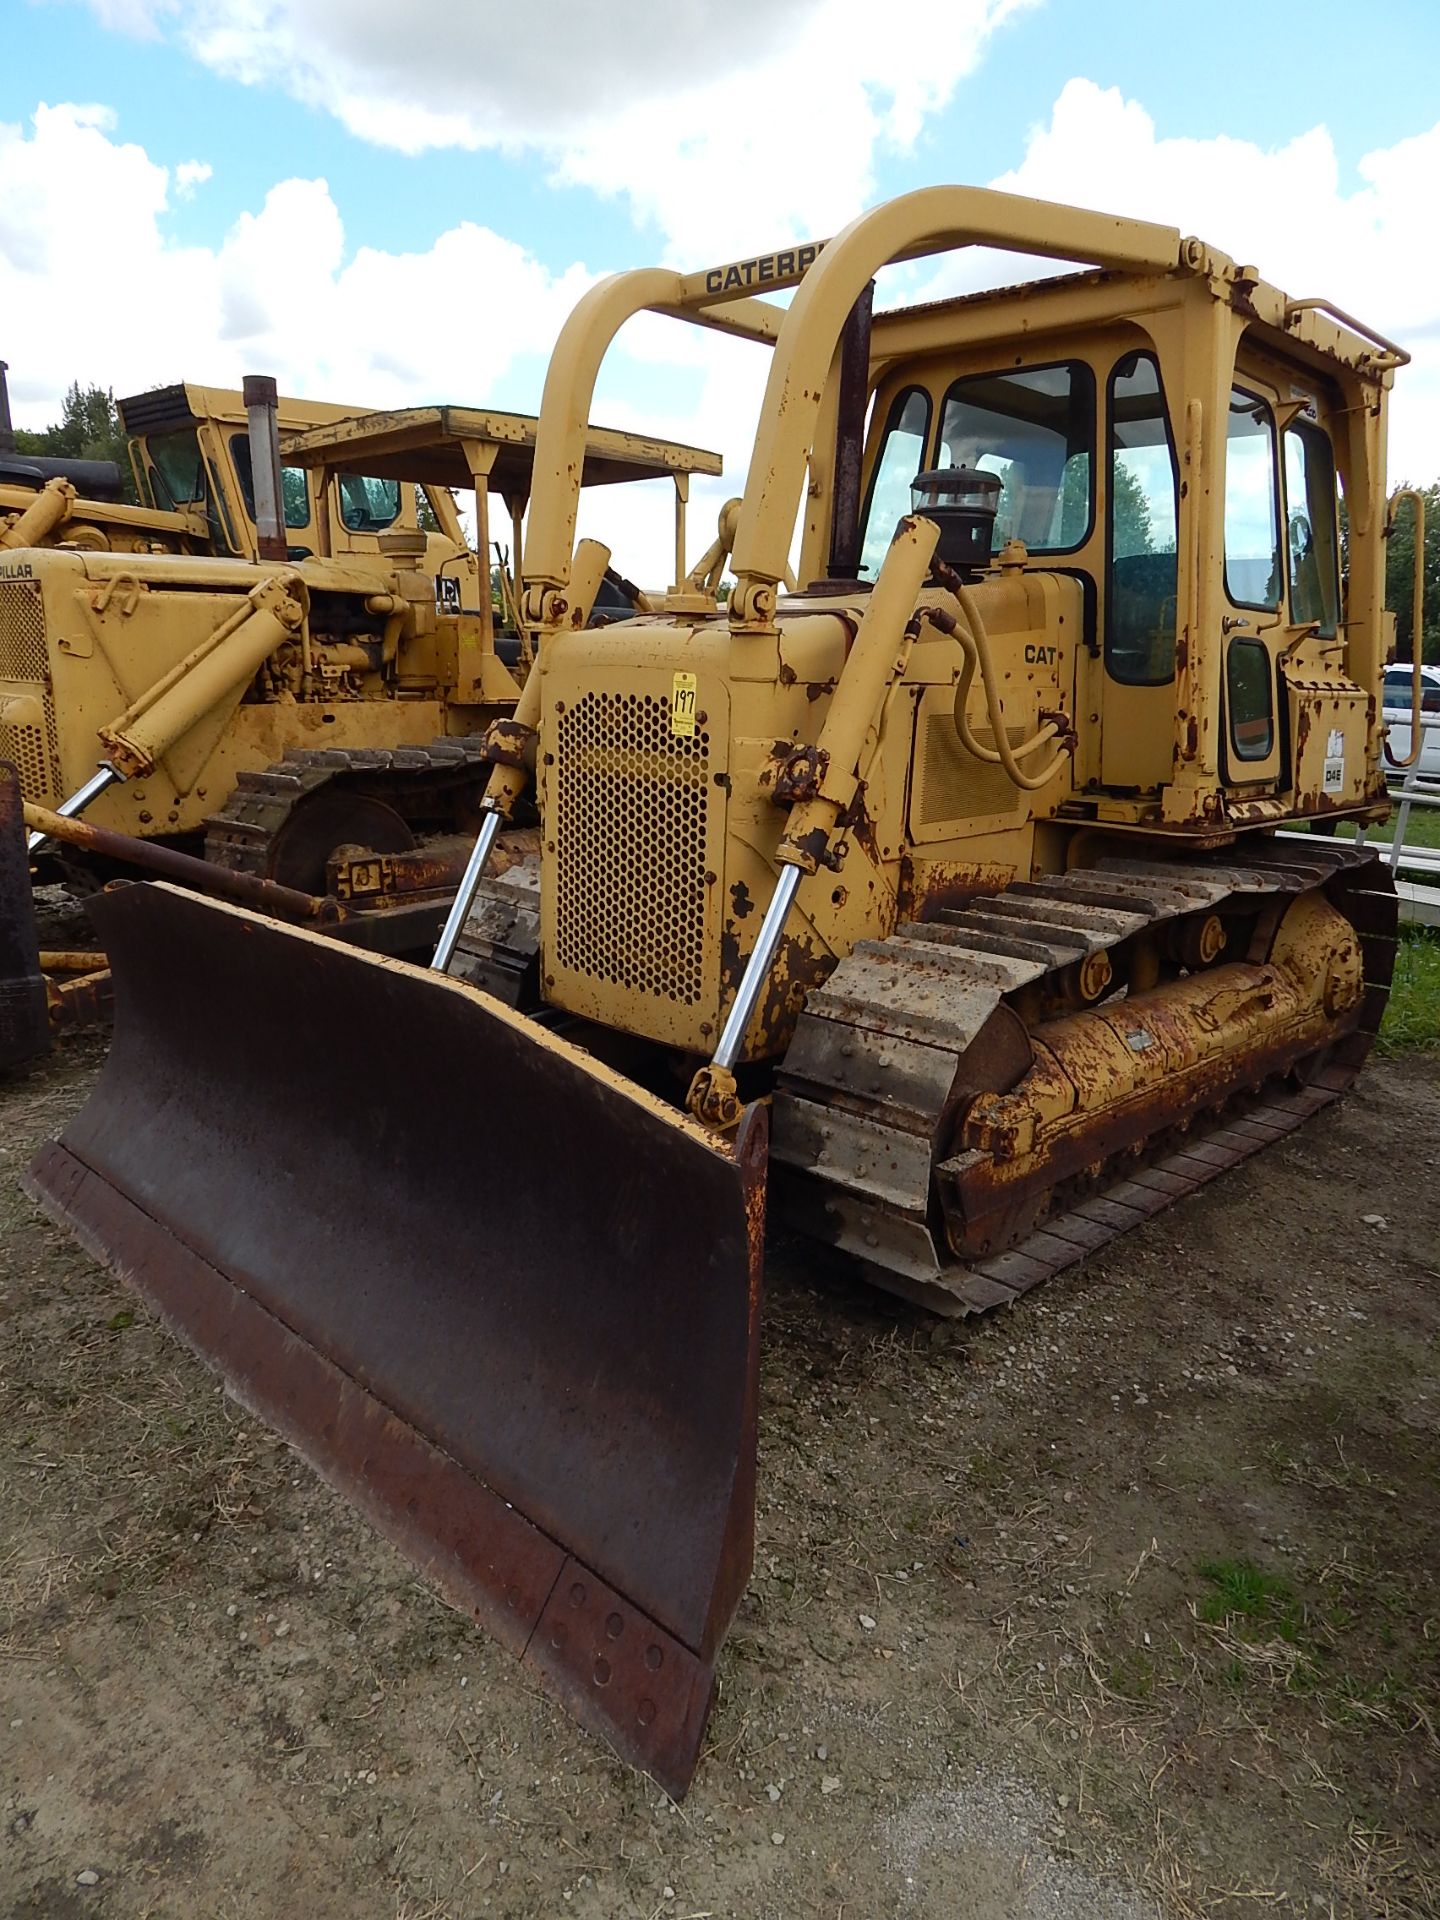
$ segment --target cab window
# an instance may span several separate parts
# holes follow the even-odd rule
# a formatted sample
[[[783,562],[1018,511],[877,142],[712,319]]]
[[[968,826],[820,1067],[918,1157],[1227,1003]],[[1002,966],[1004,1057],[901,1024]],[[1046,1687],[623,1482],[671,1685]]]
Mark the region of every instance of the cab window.
[[[931,405],[930,395],[921,388],[909,388],[898,394],[892,404],[882,444],[874,465],[863,523],[864,527],[859,574],[871,580],[877,575],[900,518],[911,511],[911,483],[923,466],[930,425]]]
[[[1272,666],[1268,650],[1260,640],[1236,637],[1230,641],[1227,654],[1227,685],[1232,749],[1239,761],[1268,759],[1274,744],[1272,689]]]
[[[296,529],[307,526],[310,519],[310,505],[307,475],[304,469],[284,466],[281,470],[284,523],[287,528]],[[253,523],[255,517],[255,508],[252,461],[248,436],[238,434],[231,437],[231,451],[247,513]]]
[[[205,472],[197,435],[193,429],[184,429],[167,434],[150,436],[146,442],[156,506],[162,511],[175,511],[204,501],[206,493]]]
[[[1124,356],[1111,372],[1107,396],[1107,432],[1109,451],[1105,657],[1108,671],[1117,680],[1134,685],[1161,685],[1174,677],[1177,591],[1177,469],[1158,363],[1150,352],[1137,351]]]
[[[1281,580],[1274,421],[1266,401],[1237,386],[1231,392],[1228,418],[1224,502],[1225,578],[1227,594],[1234,604],[1272,612],[1280,606]]]
[[[1339,608],[1339,559],[1337,538],[1336,479],[1333,452],[1328,436],[1318,425],[1300,418],[1287,427],[1284,436],[1287,541],[1292,621],[1297,624],[1314,623],[1322,637],[1333,637],[1337,631]]]
[[[224,493],[211,463],[203,456],[195,428],[187,428],[146,438],[147,474],[155,506],[164,511],[199,509],[205,516],[216,552],[240,553]]]
[[[350,474],[340,474],[337,483],[342,523],[350,532],[377,533],[388,529],[400,515],[401,489],[397,481]]]
[[[977,468],[997,475],[1002,482],[995,527],[995,544],[1018,538],[1034,553],[1055,553],[1073,550],[1084,542],[1091,526],[1095,396],[1094,375],[1085,363],[1076,361],[1043,367],[1007,370],[959,379],[948,390],[942,408],[938,464]]]

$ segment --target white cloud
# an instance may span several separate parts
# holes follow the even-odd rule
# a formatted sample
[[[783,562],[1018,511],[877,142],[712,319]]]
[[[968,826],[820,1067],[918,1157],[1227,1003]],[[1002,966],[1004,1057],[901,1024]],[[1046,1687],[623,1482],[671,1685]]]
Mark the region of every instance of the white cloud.
[[[176,198],[182,200],[191,200],[198,188],[213,177],[213,167],[206,162],[192,160],[181,162],[175,167],[173,175]]]
[[[196,177],[193,163],[170,172],[136,145],[110,137],[113,123],[92,107],[39,107],[30,129],[0,123],[0,300],[16,415],[34,425],[54,415],[70,379],[96,380],[124,394],[183,376],[225,384],[247,372],[272,371],[289,391],[380,405],[428,399],[497,399],[515,362],[546,354],[558,326],[589,278],[583,267],[553,274],[518,244],[472,222],[451,229],[424,252],[394,256],[363,247],[347,256],[342,218],[325,180],[285,179],[270,189],[258,211],[243,213],[216,247],[180,246],[170,236],[171,203]],[[88,186],[99,177],[114,196],[106,216],[106,277],[97,293]]]
[[[284,390],[374,407],[443,399],[534,411],[548,350],[565,315],[593,276],[587,264],[552,269],[511,238],[466,221],[407,255],[347,244],[341,205],[325,180],[281,180],[212,247],[178,245],[168,216],[199,162],[168,169],[117,133],[112,114],[91,105],[40,107],[30,129],[0,124],[0,302],[16,419],[33,426],[57,417],[65,386],[76,377],[127,392],[182,377],[235,385],[244,372],[273,372]],[[1429,481],[1440,464],[1440,262],[1418,241],[1440,188],[1440,126],[1365,157],[1354,181],[1344,181],[1328,131],[1320,127],[1271,149],[1233,138],[1166,139],[1140,105],[1085,81],[1071,81],[999,187],[1160,220],[1200,235],[1298,295],[1323,292],[1412,348],[1417,363],[1399,374],[1392,418],[1392,475]],[[627,327],[601,374],[594,417],[721,450],[728,470],[722,481],[695,484],[690,516],[690,558],[709,543],[719,502],[740,489],[769,358],[764,350],[645,315]],[[582,514],[582,529],[610,540],[619,566],[650,585],[670,578],[669,504],[615,488],[598,493]],[[1035,272],[1035,262],[956,259],[894,272],[907,298]],[[104,296],[97,295],[87,193],[96,177],[108,181]],[[705,242],[683,259],[705,265],[717,251]],[[853,196],[824,224],[839,224],[859,203]],[[922,111],[896,91],[893,112]],[[634,264],[653,253],[637,241]]]
[[[1356,168],[1362,184],[1346,189],[1331,134],[1323,124],[1273,148],[1226,135],[1203,139],[1163,137],[1142,105],[1085,79],[1073,79],[1063,88],[1047,124],[1032,131],[1021,164],[991,183],[1005,190],[1176,225],[1259,271],[1296,298],[1322,294],[1411,349],[1415,363],[1398,374],[1391,416],[1391,474],[1431,480],[1440,468],[1440,256],[1426,243],[1440,186],[1440,124],[1363,157]]]
[[[285,392],[373,407],[448,401],[535,411],[549,350],[562,322],[594,276],[580,263],[554,273],[518,243],[476,223],[463,222],[411,254],[347,247],[341,214],[326,180],[281,180],[212,247],[177,245],[167,217],[193,168],[166,170],[137,145],[113,138],[114,115],[92,106],[40,106],[29,129],[0,122],[0,307],[16,423],[39,428],[58,418],[69,382],[99,383],[123,395],[183,378],[236,387],[245,373],[271,373]],[[687,328],[656,321],[652,334],[633,327],[606,371],[597,416],[711,445],[703,429],[753,416],[756,394],[739,402],[713,397],[737,353],[724,341],[709,371],[679,365],[660,419],[643,403],[646,386],[667,358],[682,359]],[[586,513],[586,529],[611,539],[618,564],[653,584],[669,578],[668,508],[625,500],[623,488]],[[115,196],[106,221],[107,263],[103,292],[97,292],[88,189],[100,177]],[[700,546],[709,540],[715,505],[701,488],[694,511]],[[747,356],[763,379],[765,355],[750,348]]]
[[[534,154],[562,181],[620,200],[690,262],[831,231],[874,194],[874,162],[880,152],[907,152],[928,115],[944,106],[1004,20],[1039,0],[910,0],[903,32],[884,32],[868,0],[580,0],[535,0],[521,9],[410,0],[399,32],[391,0],[188,0],[89,0],[108,25],[132,16],[134,30],[171,33],[212,70],[243,83],[272,86],[331,114],[359,138],[410,153],[449,147]]]

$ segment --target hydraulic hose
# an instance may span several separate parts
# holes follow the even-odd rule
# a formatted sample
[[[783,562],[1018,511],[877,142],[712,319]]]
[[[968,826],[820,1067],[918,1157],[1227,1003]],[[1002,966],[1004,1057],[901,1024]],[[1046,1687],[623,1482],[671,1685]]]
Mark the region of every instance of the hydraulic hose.
[[[1055,721],[1047,721],[1028,739],[1012,746],[1008,735],[990,653],[988,636],[979,607],[969,589],[960,584],[955,590],[963,618],[952,623],[928,610],[926,617],[956,638],[962,649],[963,665],[955,696],[955,723],[961,743],[972,756],[984,763],[1001,766],[1012,783],[1024,791],[1037,791],[1049,784],[1071,750],[1068,744],[1062,747],[1039,772],[1026,773],[1019,762],[1062,734]],[[968,695],[978,668],[995,743],[995,749],[987,748],[975,738],[967,717]]]

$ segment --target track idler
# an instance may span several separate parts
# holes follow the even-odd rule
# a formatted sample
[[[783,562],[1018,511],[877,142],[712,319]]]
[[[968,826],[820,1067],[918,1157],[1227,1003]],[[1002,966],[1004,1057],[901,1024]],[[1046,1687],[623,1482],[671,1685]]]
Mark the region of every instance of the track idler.
[[[156,884],[113,888],[91,905],[115,975],[115,1042],[90,1103],[30,1168],[30,1191],[222,1373],[237,1397],[279,1430],[590,1726],[677,1796],[689,1784],[710,1706],[716,1653],[747,1580],[752,1558],[758,1318],[767,1129],[764,1109],[750,1108],[728,1144],[475,988]]]

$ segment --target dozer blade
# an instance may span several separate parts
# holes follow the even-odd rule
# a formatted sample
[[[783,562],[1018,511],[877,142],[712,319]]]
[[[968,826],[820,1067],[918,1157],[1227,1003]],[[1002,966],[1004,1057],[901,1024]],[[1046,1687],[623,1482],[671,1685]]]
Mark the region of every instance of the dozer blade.
[[[88,1106],[30,1167],[29,1189],[89,1250],[133,1284],[256,1412],[281,1432],[616,1750],[678,1796],[693,1773],[713,1689],[714,1658],[751,1568],[766,1113],[750,1110],[733,1149],[568,1044],[466,985],[156,884],[116,887],[91,904],[115,977],[115,1039]]]
[[[23,798],[18,770],[12,763],[0,760],[0,1071],[10,1070],[49,1051],[51,1043],[46,987],[41,969],[23,814]]]

